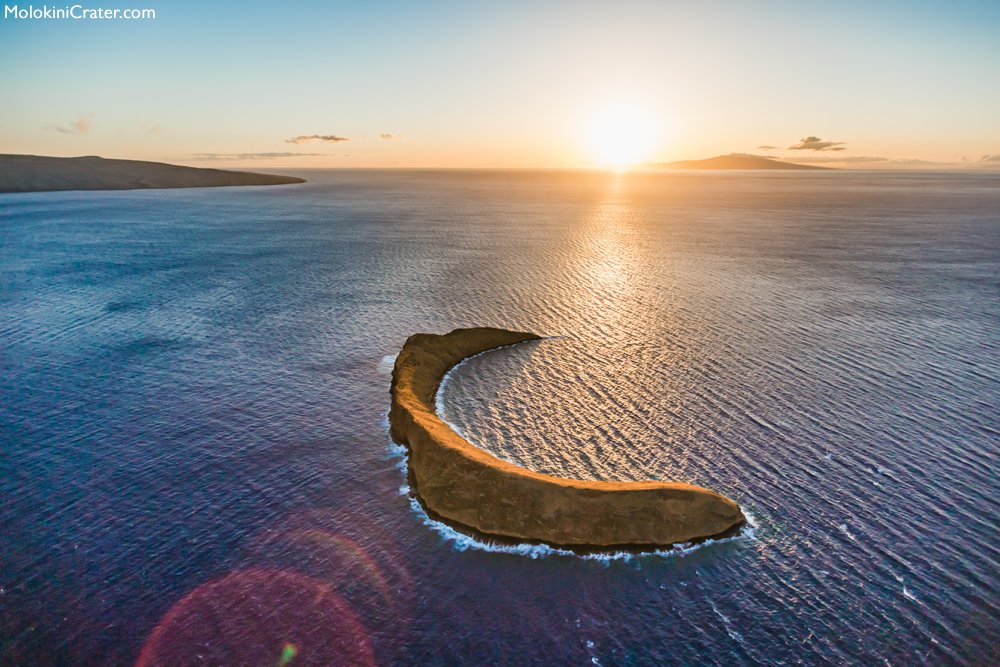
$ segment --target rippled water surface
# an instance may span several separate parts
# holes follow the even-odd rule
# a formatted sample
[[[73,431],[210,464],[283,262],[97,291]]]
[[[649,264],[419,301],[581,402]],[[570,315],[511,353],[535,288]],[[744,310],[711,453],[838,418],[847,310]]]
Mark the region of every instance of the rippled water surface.
[[[994,664],[1000,660],[1000,478],[1000,175],[911,173],[580,174],[551,172],[384,172],[310,172],[301,187],[4,195],[0,199],[0,539],[0,664],[328,664],[339,658],[384,665],[437,664]],[[480,355],[457,368],[442,392],[445,416],[473,442],[502,458],[548,473],[595,479],[676,479],[709,486],[737,500],[757,521],[752,536],[664,556],[588,560],[536,550],[492,551],[428,522],[407,496],[401,454],[390,446],[385,417],[392,357],[410,333],[488,324],[534,331],[549,339]]]

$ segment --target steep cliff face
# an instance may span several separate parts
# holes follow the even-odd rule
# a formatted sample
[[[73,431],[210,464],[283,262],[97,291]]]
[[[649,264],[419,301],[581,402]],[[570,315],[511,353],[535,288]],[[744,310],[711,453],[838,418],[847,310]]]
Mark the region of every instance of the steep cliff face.
[[[410,448],[409,465],[416,483],[416,491],[427,508],[443,519],[488,534],[555,545],[586,548],[668,545],[727,534],[746,520],[735,502],[707,489],[678,482],[610,482],[564,479],[531,471],[498,459],[471,445],[439,418],[435,411],[435,396],[443,375],[461,360],[490,349],[540,338],[534,334],[489,328],[458,329],[446,335],[416,334],[407,339],[394,365],[391,393],[390,427],[394,439]]]

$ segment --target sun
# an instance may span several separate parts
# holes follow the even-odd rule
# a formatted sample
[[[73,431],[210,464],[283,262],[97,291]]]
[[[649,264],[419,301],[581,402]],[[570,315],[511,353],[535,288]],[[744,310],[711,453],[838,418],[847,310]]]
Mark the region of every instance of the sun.
[[[635,107],[624,105],[609,106],[593,115],[586,127],[586,140],[593,159],[598,166],[620,171],[648,160],[658,147],[659,135],[657,124],[651,115]]]

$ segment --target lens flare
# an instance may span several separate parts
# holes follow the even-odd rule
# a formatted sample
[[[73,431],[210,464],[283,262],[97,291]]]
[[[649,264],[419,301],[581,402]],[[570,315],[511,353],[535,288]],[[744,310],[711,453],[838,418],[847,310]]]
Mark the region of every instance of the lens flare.
[[[260,569],[249,569],[235,572],[197,588],[172,607],[149,636],[136,663],[137,667],[148,667],[187,664],[261,664],[330,665],[334,664],[375,665],[373,649],[367,632],[348,602],[335,593],[331,585],[292,572]]]
[[[291,643],[286,643],[282,649],[281,657],[279,661],[279,667],[285,667],[294,659],[298,652],[298,651],[295,645]]]
[[[256,565],[273,569],[297,572],[330,586],[334,592],[348,602],[369,633],[373,649],[380,664],[392,664],[405,645],[414,598],[412,581],[401,551],[393,538],[377,524],[362,514],[344,510],[313,509],[289,515],[277,525],[260,532],[247,548],[246,558]]]

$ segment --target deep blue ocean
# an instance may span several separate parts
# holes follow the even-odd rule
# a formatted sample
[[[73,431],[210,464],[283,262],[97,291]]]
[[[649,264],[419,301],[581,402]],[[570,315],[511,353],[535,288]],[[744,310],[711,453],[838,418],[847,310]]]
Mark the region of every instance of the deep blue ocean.
[[[7,665],[715,665],[991,665],[1000,658],[1000,173],[799,172],[627,173],[520,171],[310,171],[303,186],[0,195],[0,664]],[[478,325],[530,330],[550,338],[481,355],[457,367],[440,394],[444,415],[475,444],[505,459],[545,472],[585,478],[680,480],[708,486],[735,499],[754,520],[738,539],[654,554],[583,558],[542,549],[496,549],[429,521],[408,495],[404,454],[390,443],[386,417],[392,360],[408,335]]]

